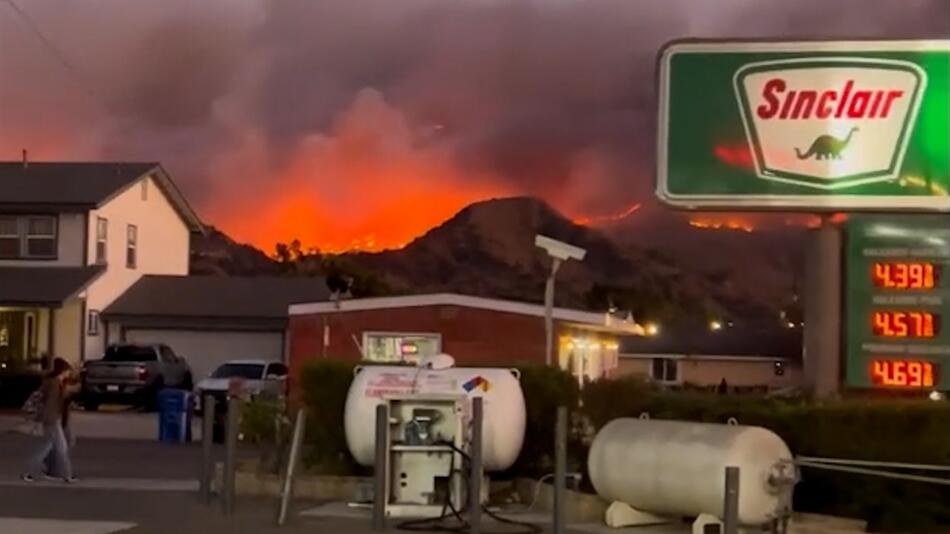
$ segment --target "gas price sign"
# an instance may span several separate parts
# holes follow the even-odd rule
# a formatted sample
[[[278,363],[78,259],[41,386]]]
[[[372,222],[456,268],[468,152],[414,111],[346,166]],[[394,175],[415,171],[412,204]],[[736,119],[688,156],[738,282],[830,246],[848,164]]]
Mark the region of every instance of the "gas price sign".
[[[846,282],[847,348],[846,383],[850,387],[905,389],[950,389],[950,261],[950,218],[943,216],[856,216],[849,220],[847,228],[847,278]]]

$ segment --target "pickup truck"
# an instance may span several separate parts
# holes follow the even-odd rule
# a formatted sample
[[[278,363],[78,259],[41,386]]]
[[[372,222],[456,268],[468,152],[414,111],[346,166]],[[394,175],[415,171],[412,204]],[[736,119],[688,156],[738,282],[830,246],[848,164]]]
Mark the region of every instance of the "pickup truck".
[[[108,346],[102,359],[87,361],[82,368],[82,379],[81,402],[85,409],[95,411],[101,403],[115,403],[137,405],[150,409],[155,408],[158,392],[164,388],[177,388],[191,391],[194,384],[190,368],[186,361],[165,344],[144,345],[128,344],[116,344]]]

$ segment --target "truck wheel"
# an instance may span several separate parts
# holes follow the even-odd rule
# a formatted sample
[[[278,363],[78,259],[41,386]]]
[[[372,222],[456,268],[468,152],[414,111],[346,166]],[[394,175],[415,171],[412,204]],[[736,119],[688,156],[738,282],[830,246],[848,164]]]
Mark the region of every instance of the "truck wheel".
[[[182,383],[181,388],[182,389],[190,392],[193,388],[193,379],[190,373],[185,376],[185,377]]]
[[[146,412],[154,412],[158,410],[158,398],[161,391],[164,387],[164,384],[162,380],[158,380],[145,394],[144,405],[143,407]]]
[[[95,400],[91,399],[85,399],[82,401],[82,405],[85,410],[93,412],[98,410],[99,402]]]

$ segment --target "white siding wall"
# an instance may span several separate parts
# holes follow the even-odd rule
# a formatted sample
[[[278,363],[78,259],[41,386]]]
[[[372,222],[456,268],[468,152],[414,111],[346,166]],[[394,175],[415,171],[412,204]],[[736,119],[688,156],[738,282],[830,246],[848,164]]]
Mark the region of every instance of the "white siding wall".
[[[0,266],[38,266],[42,267],[55,266],[83,266],[83,258],[84,236],[86,222],[85,213],[60,213],[57,228],[57,260],[18,260],[12,259],[0,260]]]
[[[141,181],[136,183],[111,200],[100,209],[89,213],[90,227],[87,247],[90,264],[96,260],[96,222],[99,216],[108,219],[107,270],[87,290],[87,309],[102,311],[144,274],[184,275],[188,274],[190,231],[166,197],[151,178],[147,178],[147,199],[143,200]],[[127,227],[130,223],[137,226],[137,265],[135,269],[126,268]],[[95,359],[101,357],[105,344],[103,328],[100,324],[100,335],[86,337],[86,359]],[[84,329],[86,320],[82,321]]]
[[[55,310],[54,315],[54,334],[53,338],[54,346],[51,356],[63,358],[77,366],[81,360],[80,340],[82,320],[82,301],[78,299],[73,299],[66,302],[62,307]]]

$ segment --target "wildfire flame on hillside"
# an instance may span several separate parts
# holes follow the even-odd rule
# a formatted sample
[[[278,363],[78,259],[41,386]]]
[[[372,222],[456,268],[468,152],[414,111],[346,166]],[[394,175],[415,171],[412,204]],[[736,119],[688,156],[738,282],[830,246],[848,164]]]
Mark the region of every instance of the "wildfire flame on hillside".
[[[578,216],[573,218],[572,223],[583,226],[598,226],[617,222],[625,219],[642,208],[640,203],[634,203],[622,211],[617,213],[604,215],[592,216]]]
[[[690,226],[701,229],[716,230],[723,230],[742,231],[750,234],[756,228],[749,222],[734,218],[721,219],[707,218],[697,218],[689,221]]]

